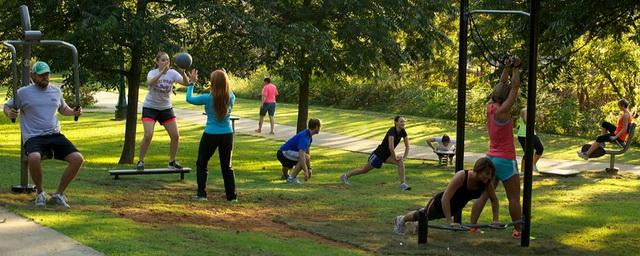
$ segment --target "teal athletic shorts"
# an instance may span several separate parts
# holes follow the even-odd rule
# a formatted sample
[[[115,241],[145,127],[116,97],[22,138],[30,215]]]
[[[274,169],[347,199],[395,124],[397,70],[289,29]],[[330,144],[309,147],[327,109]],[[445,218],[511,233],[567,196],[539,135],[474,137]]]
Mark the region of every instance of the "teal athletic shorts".
[[[513,176],[518,174],[517,164],[516,160],[490,156],[487,156],[494,164],[496,168],[496,178],[503,182],[509,179]]]

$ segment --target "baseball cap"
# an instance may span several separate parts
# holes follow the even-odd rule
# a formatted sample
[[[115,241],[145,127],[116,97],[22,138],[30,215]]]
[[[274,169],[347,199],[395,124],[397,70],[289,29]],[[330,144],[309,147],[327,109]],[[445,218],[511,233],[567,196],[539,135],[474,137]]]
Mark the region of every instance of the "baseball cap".
[[[40,75],[47,73],[50,73],[50,69],[48,64],[42,61],[37,61],[33,66],[32,71],[37,74]]]

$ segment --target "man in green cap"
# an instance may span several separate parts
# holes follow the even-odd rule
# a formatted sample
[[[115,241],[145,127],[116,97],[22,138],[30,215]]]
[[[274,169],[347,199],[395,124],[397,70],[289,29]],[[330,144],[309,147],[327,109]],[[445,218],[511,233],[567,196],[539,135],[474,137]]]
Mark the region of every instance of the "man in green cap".
[[[81,107],[74,110],[65,103],[60,89],[49,84],[49,77],[50,69],[47,63],[39,61],[32,66],[31,77],[33,83],[18,90],[15,96],[19,100],[9,99],[4,105],[4,114],[10,118],[15,118],[20,114],[20,124],[22,135],[22,140],[27,158],[29,172],[35,184],[37,192],[35,202],[36,207],[45,207],[47,202],[47,195],[44,191],[42,183],[43,178],[41,160],[50,157],[68,162],[68,166],[62,176],[56,192],[51,195],[51,201],[56,204],[65,208],[69,208],[64,191],[79,171],[84,159],[77,149],[60,131],[60,124],[56,116],[56,112],[66,116],[82,115]]]

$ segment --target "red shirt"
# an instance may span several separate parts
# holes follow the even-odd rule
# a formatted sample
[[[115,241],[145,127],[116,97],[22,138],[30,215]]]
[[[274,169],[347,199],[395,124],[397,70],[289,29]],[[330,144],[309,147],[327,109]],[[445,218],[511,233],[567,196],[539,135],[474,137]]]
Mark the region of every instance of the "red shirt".
[[[276,101],[276,96],[279,94],[275,85],[271,83],[268,84],[264,85],[262,91],[262,95],[264,98],[265,99],[263,103],[275,103]]]
[[[617,122],[617,126],[615,132],[615,134],[617,134],[624,128],[623,125],[623,118],[625,113],[622,113],[624,114],[620,116]],[[624,134],[619,137],[622,141],[626,141],[628,134],[629,131],[627,130]],[[633,120],[630,114],[629,116],[629,120],[628,124],[632,124],[631,123]]]
[[[508,159],[515,160],[516,156],[513,133],[513,122],[510,120],[503,124],[498,123],[495,119],[495,113],[499,106],[497,103],[492,103],[487,105],[487,126],[489,137],[489,149],[486,154],[489,156],[498,157]]]

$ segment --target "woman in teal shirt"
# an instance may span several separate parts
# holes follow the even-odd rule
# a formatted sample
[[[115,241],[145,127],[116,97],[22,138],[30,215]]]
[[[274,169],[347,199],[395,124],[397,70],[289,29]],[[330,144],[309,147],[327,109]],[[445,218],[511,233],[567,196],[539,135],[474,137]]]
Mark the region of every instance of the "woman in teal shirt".
[[[208,163],[217,148],[219,148],[219,153],[220,165],[225,187],[226,199],[229,201],[237,201],[237,195],[235,189],[235,175],[231,165],[231,154],[233,142],[233,130],[231,125],[230,116],[235,100],[235,95],[231,92],[227,76],[225,70],[216,70],[211,73],[210,78],[210,93],[206,93],[198,96],[193,96],[193,83],[198,80],[198,71],[194,69],[189,74],[190,82],[187,89],[186,98],[186,102],[196,105],[204,105],[204,110],[207,116],[207,120],[204,132],[200,141],[196,166],[197,166],[197,193],[194,199],[203,201],[207,200],[206,186],[208,173]]]

